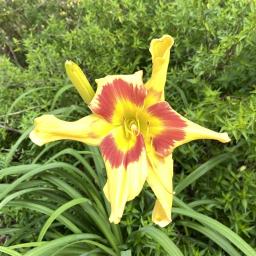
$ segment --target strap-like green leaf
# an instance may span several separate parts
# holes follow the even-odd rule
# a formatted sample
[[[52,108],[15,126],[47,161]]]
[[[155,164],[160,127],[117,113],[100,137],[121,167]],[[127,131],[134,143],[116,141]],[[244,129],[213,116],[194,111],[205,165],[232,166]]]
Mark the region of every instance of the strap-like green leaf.
[[[205,227],[199,224],[194,223],[190,221],[182,221],[177,224],[181,223],[184,226],[190,228],[191,228],[201,233],[217,244],[225,251],[231,256],[240,256],[240,253],[221,235],[207,227]]]
[[[205,174],[209,171],[213,169],[214,167],[222,162],[227,160],[227,159],[231,158],[231,155],[226,153],[221,155],[220,155],[211,159],[199,167],[185,178],[181,180],[175,188],[174,190],[176,195],[179,193],[191,184],[193,183],[199,178]]]
[[[183,254],[180,250],[174,243],[165,233],[158,229],[154,227],[150,226],[142,228],[137,232],[144,234],[146,234],[154,240],[163,247],[163,248],[166,252],[166,255],[175,256],[183,256]]]
[[[177,214],[187,216],[192,218],[198,221],[204,225],[210,227],[210,228],[223,236],[239,249],[247,256],[256,256],[256,251],[247,243],[239,236],[230,229],[224,225],[217,221],[209,217],[202,214],[198,213],[193,210],[177,208],[172,208],[172,212]]]
[[[48,229],[51,225],[55,219],[56,219],[64,212],[70,208],[78,204],[80,204],[88,201],[88,199],[84,198],[76,198],[62,205],[53,212],[47,220],[41,230],[38,238],[38,242],[42,241],[43,238]]]

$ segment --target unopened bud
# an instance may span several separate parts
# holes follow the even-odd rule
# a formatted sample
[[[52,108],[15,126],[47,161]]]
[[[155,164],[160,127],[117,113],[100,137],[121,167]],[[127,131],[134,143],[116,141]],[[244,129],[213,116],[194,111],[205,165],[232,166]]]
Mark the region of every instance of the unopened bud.
[[[89,104],[94,96],[95,94],[94,90],[93,89],[85,75],[78,65],[73,62],[68,60],[68,61],[65,62],[65,66],[67,74],[69,78],[75,87],[86,104]]]

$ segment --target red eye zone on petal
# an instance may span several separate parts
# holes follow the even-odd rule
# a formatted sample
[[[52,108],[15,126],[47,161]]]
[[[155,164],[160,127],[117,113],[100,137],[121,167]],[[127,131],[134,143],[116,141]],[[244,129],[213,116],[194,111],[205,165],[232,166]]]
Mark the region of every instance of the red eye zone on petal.
[[[101,152],[105,160],[109,161],[110,164],[112,168],[117,168],[122,165],[126,168],[130,163],[135,162],[139,160],[141,154],[145,147],[143,138],[141,134],[136,137],[136,141],[132,148],[129,149],[125,152],[118,149],[117,145],[116,145],[114,137],[111,135],[106,136],[102,142],[100,146]]]
[[[185,138],[185,134],[184,129],[186,126],[186,122],[180,118],[180,116],[173,110],[172,109],[167,102],[161,102],[156,104],[149,107],[148,110],[150,114],[156,117],[160,120],[161,120],[162,125],[162,129],[161,133],[153,137],[153,141],[152,142],[155,149],[160,155],[165,155],[169,154],[176,141],[182,140]]]
[[[146,89],[140,85],[134,85],[127,82],[121,79],[115,79],[110,83],[103,86],[102,90],[96,98],[96,105],[91,107],[91,110],[95,113],[100,115],[110,122],[116,106],[117,102],[121,101],[126,102],[124,101],[129,101],[133,103],[138,106],[143,106],[144,100],[146,96]]]

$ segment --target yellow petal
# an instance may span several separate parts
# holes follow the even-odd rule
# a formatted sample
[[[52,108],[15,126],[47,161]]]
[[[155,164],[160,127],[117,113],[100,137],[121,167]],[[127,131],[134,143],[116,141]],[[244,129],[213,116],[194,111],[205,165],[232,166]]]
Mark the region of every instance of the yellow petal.
[[[36,144],[40,146],[53,141],[65,139],[70,140],[80,141],[90,145],[99,145],[106,134],[109,133],[112,128],[110,124],[103,119],[98,117],[97,115],[92,114],[81,119],[73,122],[69,122],[61,120],[52,115],[44,115],[35,119],[34,122],[34,128],[30,134],[30,139]]]
[[[182,140],[176,141],[173,148],[175,148],[181,145],[189,142],[194,140],[203,139],[207,139],[216,140],[223,143],[227,143],[230,142],[231,139],[230,138],[226,132],[221,133],[213,131],[207,128],[201,126],[185,118],[180,115],[181,119],[185,121],[185,126],[183,129],[184,133],[184,137]]]
[[[107,173],[107,182],[104,187],[104,193],[111,205],[111,213],[109,219],[112,222],[116,224],[120,222],[121,217],[122,217],[126,202],[135,198],[141,191],[147,176],[147,161],[144,143],[142,135],[131,135],[133,138],[126,137],[122,127],[120,127],[113,130],[110,135],[107,136],[101,144],[100,148],[105,162]]]
[[[152,56],[152,64],[153,64],[151,77],[147,83],[145,85],[149,92],[146,103],[149,105],[153,104],[159,101],[160,100],[164,100],[164,87],[165,87],[167,71],[169,62],[170,54],[170,49],[173,45],[174,41],[172,37],[168,35],[165,35],[158,39],[154,39],[151,41],[150,48],[149,50]]]
[[[96,80],[98,87],[95,96],[91,102],[89,106],[93,113],[97,114],[101,116],[110,122],[118,126],[123,123],[123,118],[127,116],[128,113],[130,113],[134,116],[134,112],[136,108],[143,107],[145,97],[147,92],[143,84],[142,77],[142,71],[139,71],[131,75],[115,75],[107,76],[104,78],[98,79]]]
[[[149,135],[148,137],[152,140],[152,144],[157,154],[164,157],[165,156],[171,154],[174,149],[178,146],[184,144],[193,140],[202,139],[210,139],[217,140],[223,143],[229,142],[230,139],[227,133],[219,133],[203,127],[194,123],[183,117],[171,108],[167,102],[163,101],[155,104],[147,108],[147,112],[149,113],[149,117],[147,119],[150,124]]]
[[[134,73],[135,74],[123,75],[108,75],[102,78],[96,79],[95,82],[97,83],[97,87],[99,88],[105,85],[113,82],[113,80],[119,79],[123,80],[128,83],[133,85],[134,86],[141,86],[143,85],[143,81],[142,79],[143,75],[143,71],[141,70]]]
[[[66,61],[65,64],[66,71],[69,78],[75,87],[86,104],[89,104],[94,96],[94,91],[86,77],[83,72],[78,65],[71,61]]]
[[[149,169],[148,174],[147,181],[157,198],[153,211],[152,216],[152,221],[158,225],[162,227],[168,225],[171,221],[171,212],[173,197],[173,186],[172,182],[173,174],[173,162],[172,155],[163,158],[157,156],[153,153],[148,152]]]
[[[170,217],[169,212],[171,212],[172,203],[169,203],[169,207],[168,212],[165,210],[159,200],[156,200],[154,208],[152,214],[152,220],[153,222],[161,227],[164,227],[168,225],[171,221],[171,215]]]

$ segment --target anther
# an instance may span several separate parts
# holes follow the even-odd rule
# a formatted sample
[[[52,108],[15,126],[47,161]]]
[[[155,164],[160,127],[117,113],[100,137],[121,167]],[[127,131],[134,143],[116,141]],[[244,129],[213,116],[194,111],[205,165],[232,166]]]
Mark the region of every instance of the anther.
[[[137,136],[139,135],[139,130],[136,124],[132,124],[130,128],[133,133]]]
[[[150,137],[150,143],[152,149],[153,146],[153,137]]]
[[[150,125],[149,121],[147,121],[147,125],[146,136],[148,136],[149,135]]]

